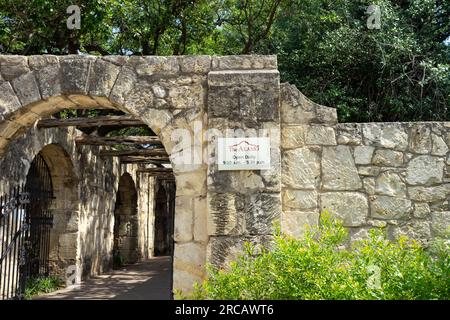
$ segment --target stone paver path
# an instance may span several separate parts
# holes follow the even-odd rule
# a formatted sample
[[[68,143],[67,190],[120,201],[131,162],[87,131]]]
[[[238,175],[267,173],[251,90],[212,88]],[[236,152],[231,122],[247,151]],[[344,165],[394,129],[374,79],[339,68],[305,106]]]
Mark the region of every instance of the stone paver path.
[[[92,278],[84,282],[79,286],[63,289],[52,293],[39,296],[34,299],[39,300],[103,300],[107,299],[116,300],[164,300],[171,299],[171,257],[158,257],[145,262],[129,265],[119,270],[115,270],[108,274],[100,275]]]

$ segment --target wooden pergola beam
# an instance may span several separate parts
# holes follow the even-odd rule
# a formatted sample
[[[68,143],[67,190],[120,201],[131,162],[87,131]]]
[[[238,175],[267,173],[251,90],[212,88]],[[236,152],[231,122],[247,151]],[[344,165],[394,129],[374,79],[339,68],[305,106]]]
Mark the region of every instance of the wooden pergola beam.
[[[145,169],[141,169],[137,170],[137,172],[142,173],[167,174],[173,174],[173,169],[171,168],[147,168]]]
[[[142,121],[131,116],[97,116],[99,117],[85,118],[79,118],[57,119],[44,119],[39,121],[37,126],[40,128],[66,127],[73,126],[85,128],[90,127],[113,126],[141,126],[146,124]]]
[[[158,158],[164,159],[168,159],[168,155],[164,148],[157,148],[159,149],[137,150],[108,150],[100,151],[100,156],[120,157],[125,156],[142,156],[149,157],[150,160],[158,160]]]
[[[169,174],[153,173],[147,173],[146,172],[147,176],[151,177],[155,177],[163,179],[175,179],[175,176],[173,174]],[[140,173],[139,170],[138,173]]]
[[[80,145],[113,145],[122,144],[129,145],[152,144],[162,144],[158,136],[126,136],[108,137],[86,136],[79,136],[75,138],[75,142]]]
[[[162,158],[158,157],[156,161],[155,158],[144,157],[136,156],[124,156],[120,157],[121,164],[152,164],[156,165],[169,164],[171,160],[167,157],[168,158]]]

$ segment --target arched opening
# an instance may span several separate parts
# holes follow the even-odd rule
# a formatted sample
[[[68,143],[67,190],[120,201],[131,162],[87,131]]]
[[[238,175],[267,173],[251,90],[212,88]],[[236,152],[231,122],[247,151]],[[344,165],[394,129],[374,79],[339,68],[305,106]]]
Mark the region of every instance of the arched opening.
[[[44,147],[32,162],[38,161],[39,166],[45,165],[49,175],[47,185],[51,183],[51,195],[51,199],[43,201],[40,199],[36,202],[31,199],[30,206],[36,206],[36,203],[43,203],[36,207],[40,209],[44,205],[48,205],[46,213],[39,222],[42,226],[41,235],[41,245],[46,246],[42,252],[48,257],[48,268],[47,274],[58,276],[66,281],[68,285],[80,282],[80,263],[78,255],[78,250],[79,240],[78,233],[79,213],[78,190],[78,180],[75,174],[73,165],[69,155],[62,147],[56,144],[51,144]],[[27,177],[27,185],[30,184],[31,188],[36,188],[37,186],[35,181],[29,179],[31,173],[35,170],[32,165]],[[50,194],[50,191],[44,189],[45,195]]]
[[[114,267],[117,268],[125,264],[133,263],[137,262],[139,258],[138,239],[139,230],[137,209],[138,203],[138,196],[134,181],[129,173],[124,173],[119,180],[119,185],[116,200],[114,214],[114,242],[113,251]]]
[[[155,202],[155,226],[154,249],[154,256],[172,256],[174,248],[174,215],[176,191],[174,179],[157,179],[156,185]]]
[[[33,57],[19,57],[28,67],[24,70],[20,69],[14,78],[1,84],[3,89],[0,95],[0,157],[8,152],[7,147],[10,142],[19,137],[37,122],[38,130],[49,128],[48,123],[54,120],[59,126],[86,127],[86,123],[72,121],[68,124],[61,124],[62,120],[71,120],[51,116],[67,110],[72,111],[79,117],[78,110],[92,110],[94,115],[99,110],[120,111],[118,125],[139,120],[140,124],[148,126],[161,143],[163,150],[140,150],[132,156],[124,154],[124,150],[108,148],[121,143],[111,142],[109,135],[85,133],[90,137],[80,137],[82,142],[90,144],[103,143],[97,153],[93,156],[97,159],[108,156],[117,156],[121,152],[120,161],[126,160],[130,163],[141,161],[144,155],[153,154],[152,159],[142,166],[144,170],[164,169],[159,158],[164,157],[165,163],[171,164],[170,171],[176,178],[177,197],[174,227],[175,241],[173,252],[173,288],[186,292],[192,289],[194,283],[204,278],[209,236],[207,229],[207,168],[202,161],[206,146],[200,137],[206,127],[206,104],[210,58],[185,57],[133,57],[37,56]],[[81,245],[81,264],[87,272],[97,269],[102,273],[102,268],[97,268],[98,264],[107,265],[107,259],[101,260],[106,254],[102,252],[91,257],[86,252],[100,243],[110,242],[109,254],[113,251],[113,232],[107,233],[106,229],[113,231],[114,221],[108,217],[108,222],[84,216],[84,208],[80,214],[80,237],[84,234],[96,235],[88,245]],[[96,197],[95,202],[102,206],[102,197],[113,194],[109,200],[114,201],[114,194],[108,186],[116,182],[97,179],[89,187],[109,189],[108,193]],[[72,251],[78,250],[68,244],[77,244],[72,233],[64,233],[63,240],[67,245],[67,256],[72,257]],[[152,227],[146,227],[148,237],[153,248]],[[189,156],[191,162],[186,163],[174,160]],[[73,203],[86,202],[79,194],[80,200],[75,199]],[[41,122],[48,120],[46,127],[40,126]],[[52,262],[52,240],[49,257]],[[191,147],[197,154],[187,152]],[[148,252],[154,252],[150,246]]]

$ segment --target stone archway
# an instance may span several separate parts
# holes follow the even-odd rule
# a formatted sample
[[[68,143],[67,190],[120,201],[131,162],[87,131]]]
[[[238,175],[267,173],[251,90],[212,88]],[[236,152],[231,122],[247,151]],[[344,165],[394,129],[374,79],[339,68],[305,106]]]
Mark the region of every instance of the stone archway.
[[[235,252],[245,240],[264,241],[271,233],[270,223],[279,216],[281,211],[280,190],[280,152],[278,147],[280,123],[280,95],[279,75],[275,56],[240,56],[220,57],[198,56],[162,57],[152,56],[138,57],[48,56],[0,56],[0,158],[10,141],[25,131],[38,120],[64,109],[103,108],[120,110],[142,120],[158,135],[171,159],[176,185],[175,234],[173,288],[190,292],[194,283],[203,280],[206,261],[223,262],[228,252]],[[243,180],[240,172],[220,172],[216,166],[213,134],[205,137],[203,133],[210,128],[223,131],[229,128],[246,131],[251,136],[257,136],[260,129],[269,132],[274,129],[272,156],[273,168],[265,172],[250,172]]]
[[[194,122],[204,123],[207,77],[210,64],[210,57],[193,57],[184,59],[156,57],[107,57],[103,58],[72,56],[59,57],[53,56],[34,56],[30,57],[11,57],[11,63],[18,66],[7,81],[0,82],[0,112],[2,119],[0,126],[0,157],[9,141],[20,135],[38,120],[64,109],[101,108],[118,109],[144,121],[160,138],[171,159],[176,158],[179,151],[176,147],[179,139],[175,130],[182,130],[189,135],[193,135]],[[189,289],[194,282],[202,280],[206,258],[207,237],[194,241],[193,229],[185,226],[186,221],[175,216],[175,228],[183,232],[176,245],[187,246],[189,253],[184,249],[178,252],[175,247],[174,276],[174,288]],[[172,167],[179,186],[180,202],[188,202],[183,198],[195,198],[204,203],[201,208],[206,208],[206,168],[201,162],[193,165],[173,162]],[[182,209],[175,211],[183,216],[188,215],[193,219],[194,206],[181,205]],[[198,228],[206,231],[206,220],[202,219]],[[192,177],[196,177],[196,184],[191,184]],[[177,226],[178,219],[181,224]]]
[[[50,230],[49,257],[49,270],[51,275],[57,275],[66,280],[68,285],[80,282],[80,260],[78,255],[79,239],[79,225],[78,179],[75,174],[73,165],[70,157],[60,145],[55,144],[51,144],[46,146],[39,152],[39,156],[44,160],[47,165],[50,174],[53,191],[53,199],[49,208],[50,213],[53,217],[53,224]]]
[[[122,264],[134,263],[138,261],[139,256],[138,249],[138,235],[139,231],[137,205],[138,207],[138,196],[135,184],[130,174],[125,172],[120,178],[116,199],[116,203],[114,213],[114,249],[113,258],[116,266],[120,266]]]

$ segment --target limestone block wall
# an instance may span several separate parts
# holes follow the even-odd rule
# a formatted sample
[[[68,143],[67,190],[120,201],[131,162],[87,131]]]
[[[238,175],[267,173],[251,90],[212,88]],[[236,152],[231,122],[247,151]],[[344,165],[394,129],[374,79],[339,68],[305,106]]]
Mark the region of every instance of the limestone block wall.
[[[446,231],[450,226],[450,208],[449,204],[450,192],[450,122],[438,123],[370,123],[356,124],[346,123],[338,124],[335,110],[312,103],[294,87],[288,84],[282,84],[282,200],[283,212],[281,221],[284,231],[299,238],[305,230],[305,225],[315,225],[319,223],[321,211],[327,210],[342,220],[350,232],[351,240],[366,237],[370,229],[376,227],[383,228],[390,239],[397,239],[401,234],[425,243],[436,236],[446,236]]]

